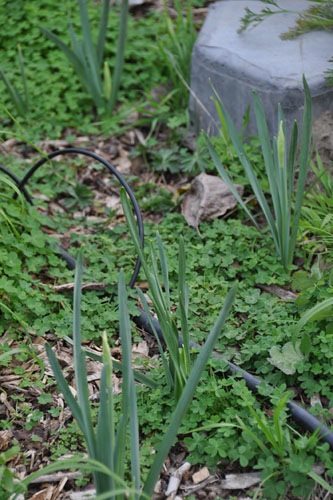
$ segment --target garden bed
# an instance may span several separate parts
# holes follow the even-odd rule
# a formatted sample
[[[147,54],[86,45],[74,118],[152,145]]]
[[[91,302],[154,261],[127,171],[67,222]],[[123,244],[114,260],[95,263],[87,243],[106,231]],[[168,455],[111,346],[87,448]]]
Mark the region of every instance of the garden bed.
[[[177,319],[179,235],[183,235],[186,251],[186,278],[189,288],[188,322],[192,341],[203,345],[234,282],[239,282],[233,308],[214,349],[223,357],[275,387],[260,386],[258,398],[250,392],[241,377],[227,375],[227,365],[212,356],[163,468],[154,498],[229,498],[248,498],[257,494],[267,498],[303,498],[325,498],[327,483],[332,484],[332,459],[328,444],[315,440],[288,416],[286,393],[330,427],[332,423],[332,324],[329,316],[305,325],[302,331],[311,344],[309,353],[292,351],[293,358],[285,347],[293,336],[297,322],[309,308],[332,297],[332,178],[321,169],[322,193],[310,188],[305,198],[295,256],[290,272],[282,268],[259,208],[233,149],[219,140],[213,141],[220,158],[233,174],[236,183],[244,185],[244,196],[263,231],[258,231],[238,206],[221,217],[201,222],[197,229],[189,226],[180,212],[192,181],[204,169],[209,175],[218,175],[202,138],[196,139],[187,131],[188,118],[186,108],[176,107],[168,93],[167,70],[154,54],[156,67],[152,79],[165,79],[152,93],[144,71],[148,60],[138,58],[139,49],[130,36],[128,62],[130,73],[140,66],[147,101],[139,104],[134,82],[124,77],[126,92],[122,93],[118,116],[90,124],[88,102],[77,81],[67,89],[67,107],[53,107],[48,115],[44,101],[42,130],[38,133],[39,109],[14,125],[7,115],[3,117],[4,139],[0,146],[0,162],[21,178],[40,155],[60,148],[83,147],[111,161],[131,186],[144,215],[146,239],[156,247],[155,232],[159,230],[169,261],[171,310]],[[28,183],[37,211],[8,200],[1,224],[1,259],[0,296],[1,312],[0,383],[1,387],[0,472],[5,480],[0,496],[8,494],[13,474],[21,479],[64,456],[87,452],[83,436],[57,386],[44,347],[50,344],[58,358],[67,381],[75,394],[72,345],[64,337],[71,336],[74,274],[53,248],[54,240],[75,257],[83,247],[86,268],[81,306],[83,346],[100,355],[102,331],[106,331],[113,358],[121,362],[116,285],[121,268],[129,282],[137,258],[120,202],[118,182],[95,162],[79,156],[58,158],[43,166]],[[142,476],[146,477],[176,403],[166,381],[155,338],[132,323],[132,356],[136,368],[159,382],[154,390],[140,383],[137,387]],[[75,470],[50,473],[30,485],[26,499],[69,499],[73,493],[92,489],[91,475]],[[153,39],[165,29],[154,16],[157,3],[135,11],[131,22]],[[101,384],[101,363],[91,358],[87,363],[90,401],[96,418]],[[256,138],[246,148],[269,200],[270,198]],[[120,411],[122,392],[122,373],[115,371],[113,378],[116,411]],[[47,21],[51,2],[38,18],[36,4],[32,2],[32,25]],[[172,475],[182,480],[175,494],[166,492]],[[136,286],[149,295],[145,274],[141,270]],[[129,311],[136,315],[138,296],[130,291]],[[38,85],[31,75],[31,98],[37,103]],[[196,2],[195,18],[204,16],[205,2]],[[270,430],[278,444],[275,449],[262,429]],[[64,95],[55,74],[54,96]],[[316,484],[307,473],[312,472],[324,481]],[[41,45],[40,51],[48,49],[60,60],[53,47]],[[7,70],[14,62],[9,50]],[[74,100],[79,93],[80,107]],[[35,63],[40,58],[36,47]],[[125,458],[127,470],[131,459]],[[326,128],[321,135],[325,143]],[[188,461],[190,465],[177,472]]]

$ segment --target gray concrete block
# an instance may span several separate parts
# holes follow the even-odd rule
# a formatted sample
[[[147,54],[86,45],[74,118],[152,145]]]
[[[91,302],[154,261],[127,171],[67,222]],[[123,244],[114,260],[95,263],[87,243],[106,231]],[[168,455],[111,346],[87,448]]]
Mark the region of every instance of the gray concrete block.
[[[281,104],[285,115],[288,128],[296,118],[300,122],[304,102],[303,95],[302,74],[306,76],[313,100],[313,109],[314,119],[329,110],[333,110],[333,87],[326,86],[325,73],[329,66],[329,60],[333,55],[333,34],[325,31],[317,31],[304,34],[293,40],[281,40],[280,35],[293,25],[298,14],[277,14],[265,19],[262,23],[239,34],[240,20],[244,16],[246,6],[258,12],[265,6],[262,2],[254,0],[222,0],[211,6],[194,48],[192,58],[191,88],[192,92],[190,103],[192,125],[196,130],[203,129],[212,135],[218,131],[218,118],[214,104],[211,99],[213,85],[234,120],[237,127],[241,129],[243,118],[248,106],[252,104],[252,90],[256,90],[263,101],[269,128],[274,136],[277,131],[277,104]],[[279,4],[283,7],[298,11],[304,10],[310,3],[305,0],[280,0]],[[255,135],[257,131],[254,115],[251,111],[246,135]]]

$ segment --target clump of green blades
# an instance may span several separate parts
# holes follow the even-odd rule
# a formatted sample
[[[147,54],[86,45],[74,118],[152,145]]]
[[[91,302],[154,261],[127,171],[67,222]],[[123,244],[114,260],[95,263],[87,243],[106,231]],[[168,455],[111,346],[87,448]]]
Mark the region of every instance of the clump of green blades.
[[[298,126],[295,120],[291,133],[290,141],[286,140],[286,125],[282,110],[279,105],[278,118],[278,135],[271,141],[262,103],[258,95],[254,91],[254,107],[260,144],[264,160],[265,170],[269,184],[269,192],[272,202],[272,209],[269,205],[254,169],[246,154],[242,141],[230,116],[222,102],[218,99],[217,103],[220,115],[222,114],[227,132],[242,165],[268,225],[278,255],[286,271],[290,271],[294,255],[303,199],[305,190],[306,176],[309,164],[312,120],[312,107],[310,91],[305,78],[303,76],[304,94],[304,109],[300,142],[300,152],[297,156],[298,142]],[[258,227],[255,218],[237,192],[227,171],[221,162],[209,138],[206,136],[207,145],[214,163],[219,173],[254,224]]]
[[[120,13],[118,43],[114,68],[112,78],[109,64],[105,61],[103,62],[110,5],[110,0],[103,0],[100,19],[97,43],[93,42],[87,7],[85,0],[78,0],[82,34],[82,41],[79,41],[76,37],[71,19],[69,19],[69,31],[72,47],[63,42],[59,37],[52,32],[40,26],[40,30],[63,51],[69,61],[72,65],[82,84],[91,97],[97,109],[102,110],[108,115],[112,113],[116,103],[124,62],[124,56],[127,30],[128,8],[128,0],[122,0]],[[104,79],[101,78],[102,71],[104,74]]]
[[[150,314],[148,305],[145,297],[141,290],[136,289],[158,343],[163,366],[168,384],[177,402],[180,399],[186,387],[194,365],[191,349],[190,329],[188,320],[189,294],[186,279],[186,256],[184,241],[180,237],[178,259],[179,264],[178,268],[177,311],[173,312],[169,279],[168,262],[162,240],[158,232],[156,238],[158,253],[158,259],[151,244],[148,257],[144,251],[130,206],[124,192],[121,192],[121,198],[130,234],[134,243],[136,251],[140,259],[145,276],[149,286],[149,295],[161,329],[167,350],[167,357],[165,354]],[[230,291],[225,300],[225,306],[229,308],[236,289],[236,284]],[[182,337],[179,337],[179,330]]]

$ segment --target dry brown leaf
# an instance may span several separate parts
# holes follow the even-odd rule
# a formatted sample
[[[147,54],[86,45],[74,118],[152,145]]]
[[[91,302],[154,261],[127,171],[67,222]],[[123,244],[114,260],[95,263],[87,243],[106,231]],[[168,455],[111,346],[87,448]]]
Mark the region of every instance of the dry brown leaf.
[[[45,488],[38,492],[34,494],[29,498],[32,500],[48,500],[51,498],[52,500],[52,494],[54,490],[55,489],[51,486],[50,486],[46,488]],[[50,495],[51,493],[51,497]]]
[[[99,361],[94,360],[90,359],[87,359],[87,372],[88,382],[90,382],[96,380],[100,380],[101,377],[102,365]]]
[[[141,282],[136,282],[136,287],[138,287],[143,291],[147,291],[149,287],[149,286],[147,281],[139,281]]]
[[[120,146],[119,145],[118,153],[118,157],[114,160],[114,164],[119,172],[123,174],[125,174],[130,173],[131,169],[131,161],[129,158],[129,152]]]
[[[147,143],[146,139],[141,130],[136,128],[135,127],[134,131],[137,139],[142,146],[146,147]]]
[[[189,225],[197,229],[201,221],[214,219],[223,215],[229,210],[233,209],[237,205],[237,201],[224,181],[218,177],[209,175],[202,173],[192,181],[190,190],[185,194],[182,206],[182,213]],[[241,196],[243,193],[243,186],[239,185],[235,185],[237,191]]]
[[[61,367],[64,369],[64,368],[68,368],[68,367],[72,369],[74,365],[73,361],[73,357],[72,352],[68,352],[67,350],[63,349],[58,353],[57,357]]]
[[[136,356],[145,358],[149,357],[149,348],[147,342],[144,341],[133,345],[132,350],[132,354]]]
[[[122,382],[121,378],[118,378],[113,372],[112,375],[112,392],[114,395],[121,394],[122,392]]]
[[[111,210],[115,210],[120,208],[121,204],[119,195],[112,195],[110,196],[103,196],[103,201],[105,205],[105,207]]]
[[[9,430],[6,430],[0,431],[0,450],[1,452],[6,451],[11,443],[13,436],[12,431],[8,429]]]

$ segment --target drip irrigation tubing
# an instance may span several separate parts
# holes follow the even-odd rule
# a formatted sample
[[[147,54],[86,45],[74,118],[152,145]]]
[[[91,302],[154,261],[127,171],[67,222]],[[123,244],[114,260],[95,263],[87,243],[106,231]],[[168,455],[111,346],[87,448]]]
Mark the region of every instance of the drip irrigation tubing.
[[[40,167],[50,160],[60,155],[81,155],[89,157],[104,165],[112,175],[116,177],[119,182],[124,188],[130,198],[133,208],[137,223],[139,235],[142,245],[144,244],[144,228],[142,216],[139,206],[132,190],[126,181],[114,166],[99,155],[82,148],[76,148],[66,148],[58,150],[44,156],[36,163],[32,166],[21,180],[9,170],[1,165],[0,166],[0,171],[2,171],[10,177],[15,183],[29,204],[33,205],[33,200],[26,188],[27,182]],[[75,259],[57,244],[57,247],[63,257],[66,261],[70,269],[74,269],[76,265]],[[129,287],[133,288],[136,281],[141,266],[140,259],[137,258],[134,270],[129,283]]]
[[[113,165],[98,154],[89,151],[82,148],[76,148],[75,147],[58,150],[44,156],[30,168],[24,177],[20,180],[17,176],[4,166],[0,165],[0,170],[11,178],[28,202],[33,206],[33,200],[26,188],[27,182],[40,167],[47,162],[57,156],[62,155],[83,155],[91,158],[104,165],[112,175],[114,175],[126,191],[131,201],[136,219],[140,238],[142,245],[144,245],[144,229],[142,215],[139,206],[132,190],[126,181]],[[332,451],[333,449],[333,432],[317,418],[295,402],[291,400],[287,404],[291,414],[295,421],[305,429],[311,432],[317,432],[318,437],[329,444]],[[219,354],[214,352],[214,356],[225,363],[228,367],[228,371],[230,375],[240,375],[244,380],[248,388],[254,393],[258,393],[258,387],[263,381],[227,360]],[[163,341],[163,333],[159,324],[156,318],[149,318],[144,311],[140,308],[140,314],[132,318],[137,326],[141,328],[149,334],[153,334],[153,330],[151,326],[152,321],[155,330],[161,341]],[[58,246],[58,250],[67,263],[69,268],[74,269],[77,261],[65,250]],[[133,274],[129,283],[129,287],[133,288],[137,279],[141,264],[140,259],[137,258]],[[194,342],[190,342],[190,348],[200,348],[201,346]],[[182,339],[179,334],[179,344],[182,345]],[[274,389],[267,384],[272,390]]]

